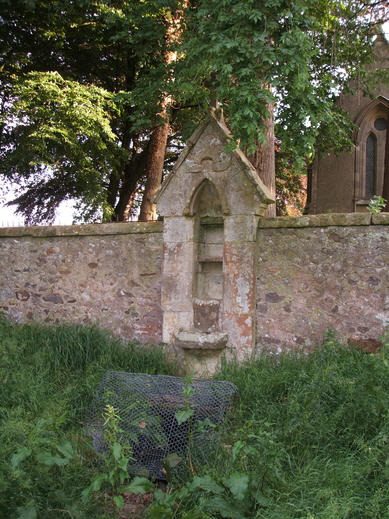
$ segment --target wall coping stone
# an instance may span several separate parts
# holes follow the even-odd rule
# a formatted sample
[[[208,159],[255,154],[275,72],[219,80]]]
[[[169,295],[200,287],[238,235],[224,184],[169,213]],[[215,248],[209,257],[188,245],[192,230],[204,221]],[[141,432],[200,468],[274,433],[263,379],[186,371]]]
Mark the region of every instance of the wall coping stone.
[[[38,238],[45,237],[83,236],[93,236],[135,234],[163,233],[163,222],[121,222],[119,223],[93,224],[70,225],[40,226],[6,227],[0,227],[0,237],[18,237],[29,236]]]
[[[163,233],[163,221],[156,222],[128,222],[97,224],[38,226],[6,227],[0,227],[0,237],[21,237],[25,236],[38,237],[47,237],[107,235],[142,234],[159,233]],[[268,217],[260,218],[258,228],[296,228],[317,227],[338,226],[342,227],[355,226],[384,225],[389,225],[389,213],[379,213],[371,215],[370,213],[333,213],[329,214],[294,216],[290,216]]]
[[[289,216],[262,218],[259,221],[259,228],[304,228],[309,227],[346,226],[368,226],[372,224],[389,225],[389,213],[382,213],[373,215],[373,220],[370,213],[333,213],[329,214],[310,215],[296,216]],[[374,216],[381,216],[381,219],[374,219]]]
[[[372,223],[375,225],[389,225],[389,213],[382,212],[382,213],[373,214],[372,217]]]

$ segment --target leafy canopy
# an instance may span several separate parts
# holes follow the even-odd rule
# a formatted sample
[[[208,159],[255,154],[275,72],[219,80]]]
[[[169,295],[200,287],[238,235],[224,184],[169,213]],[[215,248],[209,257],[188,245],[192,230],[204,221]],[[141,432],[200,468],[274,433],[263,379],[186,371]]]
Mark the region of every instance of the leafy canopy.
[[[0,173],[10,176],[20,186],[20,190],[29,189],[29,197],[20,199],[20,209],[35,207],[42,218],[49,220],[53,218],[57,203],[70,198],[83,199],[84,211],[83,215],[87,220],[105,201],[105,192],[110,172],[119,160],[122,151],[116,144],[116,137],[111,127],[111,120],[118,111],[110,93],[103,89],[93,85],[85,86],[75,81],[65,80],[57,73],[30,72],[14,83],[14,99],[8,110],[2,135],[2,145],[0,149]],[[30,218],[35,215],[27,214]]]
[[[266,129],[265,121],[269,114],[267,105],[273,101],[276,105],[276,135],[282,142],[283,150],[289,149],[296,158],[303,158],[312,153],[321,129],[341,130],[321,143],[321,148],[343,147],[349,142],[350,126],[346,113],[334,109],[333,103],[340,91],[345,89],[352,79],[363,80],[366,74],[362,65],[371,62],[373,36],[377,29],[377,23],[388,16],[383,2],[320,0],[300,0],[294,1],[266,0],[260,3],[253,0],[208,0],[200,3],[187,15],[188,27],[183,44],[181,58],[175,67],[183,102],[190,98],[207,98],[209,91],[203,86],[210,82],[216,96],[227,111],[232,131],[241,146],[249,145],[249,150],[254,151],[257,141],[263,141]]]
[[[243,0],[196,0],[191,2],[152,0],[56,0],[52,3],[45,0],[0,0],[0,85],[1,89],[0,124],[0,174],[20,187],[16,208],[31,222],[51,220],[60,202],[73,197],[79,202],[79,217],[88,220],[110,213],[133,200],[143,172],[139,168],[151,131],[162,120],[158,116],[161,104],[167,100],[171,126],[171,142],[179,143],[186,139],[212,98],[217,98],[224,110],[235,140],[231,145],[247,146],[250,154],[264,140],[270,103],[275,103],[276,133],[284,153],[288,154],[297,168],[318,148],[322,151],[350,146],[351,124],[346,113],[334,108],[335,97],[356,79],[356,85],[365,84],[366,74],[364,65],[372,61],[373,35],[387,14],[384,1],[348,0]],[[168,151],[169,161],[175,157]]]

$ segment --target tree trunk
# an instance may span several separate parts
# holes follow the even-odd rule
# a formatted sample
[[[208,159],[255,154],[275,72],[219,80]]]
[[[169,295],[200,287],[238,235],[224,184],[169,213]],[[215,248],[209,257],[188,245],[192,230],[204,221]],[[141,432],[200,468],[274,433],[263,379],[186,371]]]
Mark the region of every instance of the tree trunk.
[[[274,105],[268,105],[268,109],[270,116],[266,123],[267,128],[266,135],[266,144],[258,143],[255,153],[251,155],[247,155],[245,149],[243,150],[249,160],[256,170],[260,178],[265,185],[274,197],[276,192],[275,175],[275,161],[274,138],[274,121],[273,117]],[[265,211],[264,216],[269,217],[276,217],[276,204],[271,204]]]
[[[107,203],[114,209],[115,205],[120,183],[120,178],[117,171],[113,171],[110,176],[109,184],[108,189]]]
[[[389,212],[389,126],[389,106],[388,104],[387,113],[387,118],[386,141],[385,148],[384,171],[384,177],[382,197],[386,200],[386,205],[383,210],[385,212]]]
[[[149,149],[146,166],[147,175],[147,179],[144,192],[140,210],[139,221],[152,221],[157,219],[156,206],[153,202],[154,197],[161,183],[169,128],[168,119],[166,113],[164,114],[165,122],[162,126],[156,126],[151,135],[148,147]]]
[[[148,143],[141,153],[138,154],[133,158],[131,162],[125,165],[123,175],[123,184],[120,193],[119,200],[115,208],[115,213],[117,221],[126,221],[128,218],[127,214],[128,212],[128,205],[131,199],[134,198],[136,188],[140,179],[146,170],[146,167],[148,159],[149,143]]]
[[[150,138],[149,145],[149,153],[146,167],[147,171],[147,179],[140,210],[139,221],[152,221],[157,219],[156,206],[153,202],[154,197],[161,183],[162,179],[164,161],[169,130],[169,119],[167,107],[171,104],[170,96],[167,95],[161,102],[161,111],[158,115],[164,118],[164,123],[155,127]],[[166,20],[168,24],[166,39],[169,45],[177,41],[182,32],[181,22],[183,15],[183,9],[178,9],[174,12],[170,12]],[[165,56],[165,63],[169,64],[177,59],[177,50],[168,50]],[[183,8],[187,7],[184,0]]]

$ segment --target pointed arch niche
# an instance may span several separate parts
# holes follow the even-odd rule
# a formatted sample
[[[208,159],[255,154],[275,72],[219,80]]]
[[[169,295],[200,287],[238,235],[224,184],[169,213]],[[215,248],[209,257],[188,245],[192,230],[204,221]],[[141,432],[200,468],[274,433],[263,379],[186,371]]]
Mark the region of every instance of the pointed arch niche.
[[[221,320],[223,293],[223,260],[224,238],[224,221],[223,214],[227,212],[227,203],[223,193],[210,179],[204,178],[194,191],[189,204],[189,215],[196,217],[196,238],[197,246],[195,262],[195,271],[193,292],[194,296],[193,303],[193,315],[194,329],[203,332],[219,332],[222,328]]]
[[[364,211],[370,200],[375,195],[382,195],[384,168],[387,117],[389,102],[386,98],[380,96],[371,102],[358,116],[355,123],[359,127],[354,136],[354,141],[356,145],[355,154],[355,182],[354,211]]]
[[[186,212],[191,216],[204,217],[221,217],[225,214],[228,214],[227,203],[223,191],[207,178],[204,178],[195,189],[193,193],[188,207]]]

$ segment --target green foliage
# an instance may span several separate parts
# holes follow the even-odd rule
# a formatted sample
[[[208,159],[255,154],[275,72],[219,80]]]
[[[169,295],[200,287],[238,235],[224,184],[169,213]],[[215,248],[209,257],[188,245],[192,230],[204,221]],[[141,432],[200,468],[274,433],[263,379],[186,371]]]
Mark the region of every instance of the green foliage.
[[[62,200],[71,199],[79,200],[80,217],[90,221],[106,203],[107,192],[106,188],[111,174],[120,162],[121,157],[120,150],[116,144],[116,137],[111,128],[111,121],[118,109],[112,101],[112,95],[101,88],[91,85],[86,86],[75,81],[65,80],[57,73],[32,72],[27,74],[14,83],[14,100],[0,122],[3,127],[0,174],[18,184],[20,195],[27,189],[29,194],[15,200],[26,217],[26,223],[35,223],[42,219],[49,221],[54,218],[56,209]],[[30,187],[33,176],[35,187]],[[23,121],[15,126],[15,120]]]
[[[57,419],[52,418],[39,420],[29,434],[23,444],[12,456],[10,476],[15,490],[19,492],[20,496],[31,496],[26,505],[17,507],[18,519],[29,517],[33,518],[37,517],[41,503],[32,497],[44,493],[48,488],[50,493],[56,493],[60,490],[59,480],[62,476],[61,468],[69,464],[74,456],[73,448],[69,441],[59,441],[60,426],[65,422],[65,414]]]
[[[81,490],[87,487],[96,472],[96,456],[83,430],[83,420],[92,400],[96,388],[106,370],[138,372],[153,374],[172,374],[171,368],[166,361],[163,351],[113,339],[109,334],[92,327],[72,326],[47,327],[38,325],[12,325],[1,316],[0,321],[0,517],[11,519],[34,517],[41,519],[69,517],[75,519],[98,517],[99,502],[82,503]]]
[[[276,102],[276,135],[282,141],[283,150],[291,153],[297,165],[313,152],[316,141],[320,137],[320,147],[326,149],[350,146],[351,126],[346,113],[334,108],[333,103],[340,91],[354,78],[365,78],[362,64],[371,61],[372,26],[385,16],[384,3],[378,2],[373,8],[360,1],[335,2],[324,0],[281,2],[269,0],[256,4],[250,1],[209,0],[188,7],[188,30],[184,35],[182,61],[177,63],[178,86],[183,77],[182,95],[184,99],[199,95],[208,95],[202,85],[210,84],[216,96],[228,113],[228,119],[234,136],[242,147],[247,144],[249,153],[254,150],[257,141],[263,142],[269,102]]]
[[[389,454],[389,372],[386,359],[389,344],[386,334],[381,355],[371,355],[342,345],[333,333],[329,333],[321,347],[316,349],[309,355],[298,353],[273,354],[264,352],[256,360],[242,364],[226,363],[216,378],[232,381],[239,389],[239,406],[234,409],[220,444],[208,466],[196,468],[196,476],[181,484],[172,484],[168,494],[157,491],[149,514],[154,519],[211,517],[285,519],[315,518],[336,519],[341,517],[385,519],[389,513],[388,485],[389,481],[389,466],[386,461]]]
[[[239,398],[207,463],[199,464],[193,455],[194,474],[179,472],[180,480],[174,479],[175,467],[185,464],[181,457],[172,455],[165,462],[173,477],[167,491],[157,490],[149,511],[151,519],[249,518],[284,519],[320,518],[385,519],[389,516],[389,406],[388,331],[382,338],[383,346],[378,354],[372,355],[341,344],[334,333],[329,332],[321,345],[308,355],[298,352],[275,354],[263,352],[254,360],[244,363],[225,362],[217,378],[230,381],[238,387]],[[95,498],[83,504],[80,493],[86,488],[97,497],[108,487],[112,470],[98,464],[99,458],[92,450],[81,423],[96,388],[105,370],[171,374],[161,351],[122,344],[94,328],[25,326],[15,325],[0,319],[0,516],[11,519],[65,517],[90,519],[101,516],[103,503]],[[115,480],[120,489],[123,468],[131,456],[120,440],[120,422],[116,416],[106,438],[111,446],[107,457],[110,468],[116,467]],[[125,490],[136,493],[152,488],[145,480],[134,479]],[[194,409],[189,382],[186,386],[187,398],[179,412]],[[195,423],[188,429],[194,435],[203,427],[209,431],[210,424]],[[118,492],[115,505],[120,508],[121,500]],[[183,424],[192,422],[190,415]]]
[[[369,203],[368,207],[368,211],[372,214],[380,213],[385,206],[386,205],[386,201],[383,197],[376,195],[374,196],[373,196]]]
[[[184,398],[184,401],[179,410],[175,413],[175,417],[179,425],[186,422],[188,423],[188,457],[189,467],[192,474],[194,477],[194,471],[192,461],[192,443],[194,431],[193,426],[193,418],[197,405],[194,401],[195,390],[191,383],[194,377],[194,373],[190,374],[192,375],[186,377],[186,384],[182,390],[182,394]],[[169,470],[167,474],[169,477]]]
[[[48,1],[0,0],[1,11],[0,88],[0,174],[20,188],[15,205],[28,222],[51,221],[60,202],[73,197],[78,203],[78,218],[90,221],[122,217],[124,210],[144,184],[144,160],[151,131],[161,122],[161,104],[166,103],[171,127],[165,166],[167,171],[196,123],[202,118],[212,96],[217,98],[224,110],[234,138],[230,146],[247,146],[249,154],[264,140],[270,103],[275,103],[276,135],[297,170],[303,168],[307,157],[312,157],[315,149],[322,153],[351,147],[352,124],[347,114],[334,106],[335,97],[352,83],[370,92],[365,65],[373,62],[372,43],[376,27],[388,17],[385,1],[340,0],[265,0],[257,4],[251,0],[202,0],[191,2],[152,0],[133,1],[65,0]]]
[[[0,0],[2,14],[0,22],[0,39],[5,43],[0,50],[0,100],[2,169],[0,173],[20,189],[14,202],[17,209],[25,218],[27,223],[51,222],[60,202],[71,198],[77,201],[76,212],[79,220],[92,221],[115,217],[115,208],[123,196],[122,205],[126,206],[145,175],[143,163],[137,169],[142,152],[146,150],[150,132],[159,121],[157,115],[170,72],[165,58],[169,51],[168,18],[180,5],[174,2],[168,8],[162,0],[103,2],[93,0],[55,1],[38,0],[33,2]],[[123,182],[133,184],[133,190],[123,193]],[[172,127],[174,132],[183,125],[180,116]],[[176,156],[174,142],[168,149]]]
[[[154,485],[147,479],[138,477],[133,479],[130,484],[124,484],[128,476],[128,464],[131,458],[131,448],[128,442],[123,439],[123,430],[119,428],[120,417],[115,409],[111,406],[107,405],[103,413],[104,425],[104,439],[108,446],[108,450],[101,455],[105,465],[106,472],[97,475],[93,477],[91,485],[83,490],[82,494],[84,503],[89,501],[94,492],[99,492],[103,483],[108,484],[111,491],[112,501],[112,518],[117,517],[117,510],[122,509],[124,505],[123,492],[141,494],[154,489]]]

